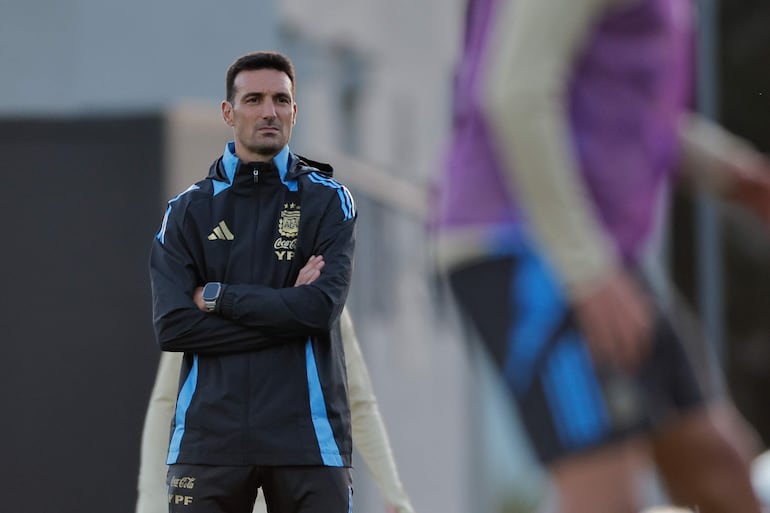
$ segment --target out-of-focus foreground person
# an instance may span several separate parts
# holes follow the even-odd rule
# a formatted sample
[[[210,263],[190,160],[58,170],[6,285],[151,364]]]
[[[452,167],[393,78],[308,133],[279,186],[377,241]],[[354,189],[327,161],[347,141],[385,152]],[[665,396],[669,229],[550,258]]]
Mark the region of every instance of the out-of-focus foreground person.
[[[169,509],[172,513],[250,513],[260,488],[271,513],[348,513],[352,506],[350,415],[339,318],[346,301],[352,273],[357,213],[349,190],[331,177],[332,167],[291,153],[288,145],[296,118],[294,67],[287,56],[274,52],[253,52],[240,57],[227,69],[225,99],[220,103],[224,122],[232,128],[234,138],[210,167],[208,176],[171,200],[150,252],[154,328],[161,350],[184,353],[167,461]]]
[[[752,431],[735,409],[721,384],[717,362],[703,366],[708,345],[701,339],[691,343],[679,328],[671,289],[663,283],[660,259],[650,259],[665,232],[670,192],[676,180],[696,185],[751,209],[770,226],[770,167],[765,157],[720,128],[687,111],[692,89],[693,6],[686,0],[468,0],[464,44],[455,75],[453,132],[443,170],[436,184],[433,227],[436,237],[438,262],[463,313],[470,319],[506,381],[530,440],[557,489],[561,513],[634,513],[644,505],[637,481],[653,461],[672,502],[706,513],[760,512],[748,475]]]
[[[347,371],[353,445],[360,454],[388,504],[389,511],[393,513],[414,513],[414,509],[401,481],[386,430],[357,338],[351,317],[346,307],[340,316],[341,334]],[[182,360],[181,353],[163,352],[147,410],[143,431],[138,481],[136,513],[162,513],[168,511],[168,498],[165,482],[167,468],[166,459],[169,444],[168,433],[171,425],[178,388],[178,378]],[[266,511],[264,501],[257,499],[254,513]]]

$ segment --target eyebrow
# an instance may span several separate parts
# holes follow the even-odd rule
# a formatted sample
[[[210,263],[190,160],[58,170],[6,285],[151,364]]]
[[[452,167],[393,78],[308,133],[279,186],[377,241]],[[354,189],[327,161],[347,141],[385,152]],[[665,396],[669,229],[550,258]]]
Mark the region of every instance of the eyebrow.
[[[267,93],[259,91],[255,91],[253,92],[249,92],[244,94],[242,98],[244,100],[252,97],[263,98],[266,96],[269,96],[281,99],[291,99],[291,95],[289,93],[283,92]]]

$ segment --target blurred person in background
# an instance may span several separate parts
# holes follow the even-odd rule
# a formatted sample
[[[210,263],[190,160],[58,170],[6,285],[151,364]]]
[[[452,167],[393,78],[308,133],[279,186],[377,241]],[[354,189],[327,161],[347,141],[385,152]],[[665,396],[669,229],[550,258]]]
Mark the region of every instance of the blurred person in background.
[[[696,185],[751,209],[770,227],[770,167],[766,158],[744,142],[689,111],[694,41],[690,0],[468,0],[464,44],[455,77],[453,128],[446,161],[436,184],[433,222],[438,263],[464,315],[470,320],[507,383],[534,450],[558,492],[558,510],[563,513],[633,513],[645,504],[639,482],[653,461],[672,503],[698,508],[701,513],[760,512],[747,472],[755,435],[735,409],[722,384],[717,362],[704,356],[709,346],[701,338],[693,346],[679,329],[671,290],[665,282],[658,247],[666,229],[669,196],[675,180]]]
[[[253,52],[237,58],[225,75],[226,94],[221,106],[223,121],[232,128],[234,138],[210,167],[209,175],[168,202],[168,207],[150,252],[154,329],[162,351],[183,352],[179,389],[167,459],[169,508],[172,513],[251,513],[260,487],[271,513],[348,513],[352,507],[350,415],[339,318],[346,301],[352,273],[357,215],[353,198],[345,187],[331,178],[332,167],[291,153],[289,143],[297,112],[293,63],[285,55],[274,52]]]
[[[348,310],[344,308],[340,317],[341,333],[348,379],[348,392],[351,411],[351,425],[354,448],[359,452],[372,476],[386,500],[389,513],[415,513],[411,502],[401,482],[386,430]],[[178,388],[179,373],[182,361],[182,354],[163,352],[145,418],[141,448],[136,513],[162,513],[168,511],[168,497],[165,481],[167,468],[168,434],[173,416]],[[265,512],[264,500],[261,494],[255,504],[254,513]]]

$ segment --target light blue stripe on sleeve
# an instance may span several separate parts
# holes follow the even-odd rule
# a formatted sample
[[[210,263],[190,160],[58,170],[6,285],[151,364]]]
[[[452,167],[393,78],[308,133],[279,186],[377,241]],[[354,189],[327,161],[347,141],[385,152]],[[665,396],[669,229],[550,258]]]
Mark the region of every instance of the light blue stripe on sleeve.
[[[167,227],[169,217],[171,213],[172,209],[172,204],[178,200],[182,196],[188,192],[199,189],[199,186],[195,185],[191,185],[190,187],[175,197],[168,201],[168,206],[165,214],[163,219],[161,227],[159,231],[156,235],[156,238],[162,243],[160,244],[165,244],[165,235]]]
[[[169,203],[167,209],[163,218],[161,226],[159,231],[156,235],[156,238],[162,243],[160,244],[165,244],[165,235],[168,221],[172,208],[170,202]]]
[[[194,355],[192,367],[185,381],[180,390],[177,401],[175,419],[175,427],[169,447],[169,451],[167,460],[167,464],[174,464],[178,459],[182,440],[184,435],[186,415],[193,398],[197,386],[198,368],[198,355]]]
[[[352,219],[355,215],[355,203],[348,189],[338,182],[315,172],[308,174],[308,177],[312,182],[332,188],[337,190],[338,195],[340,199],[344,220]]]
[[[342,467],[343,463],[328,417],[323,392],[321,386],[311,340],[309,338],[306,344],[306,364],[309,392],[311,416],[323,463],[325,466]]]

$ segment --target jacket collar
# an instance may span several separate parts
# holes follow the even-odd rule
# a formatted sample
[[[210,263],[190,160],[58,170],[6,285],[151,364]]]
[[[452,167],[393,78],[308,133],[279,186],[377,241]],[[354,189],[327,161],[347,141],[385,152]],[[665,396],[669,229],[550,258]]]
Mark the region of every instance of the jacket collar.
[[[238,167],[241,162],[235,153],[235,148],[234,141],[231,141],[226,144],[222,159],[222,165],[226,181],[232,183]],[[281,180],[285,182],[290,162],[291,153],[288,144],[271,160],[278,170]]]
[[[283,183],[292,190],[297,190],[297,178],[301,175],[316,172],[331,177],[334,169],[329,164],[312,160],[292,153],[287,144],[272,160]],[[214,162],[210,168],[207,178],[213,179],[215,195],[232,186],[236,173],[241,162],[235,153],[234,141],[229,141],[226,145],[222,156]]]

